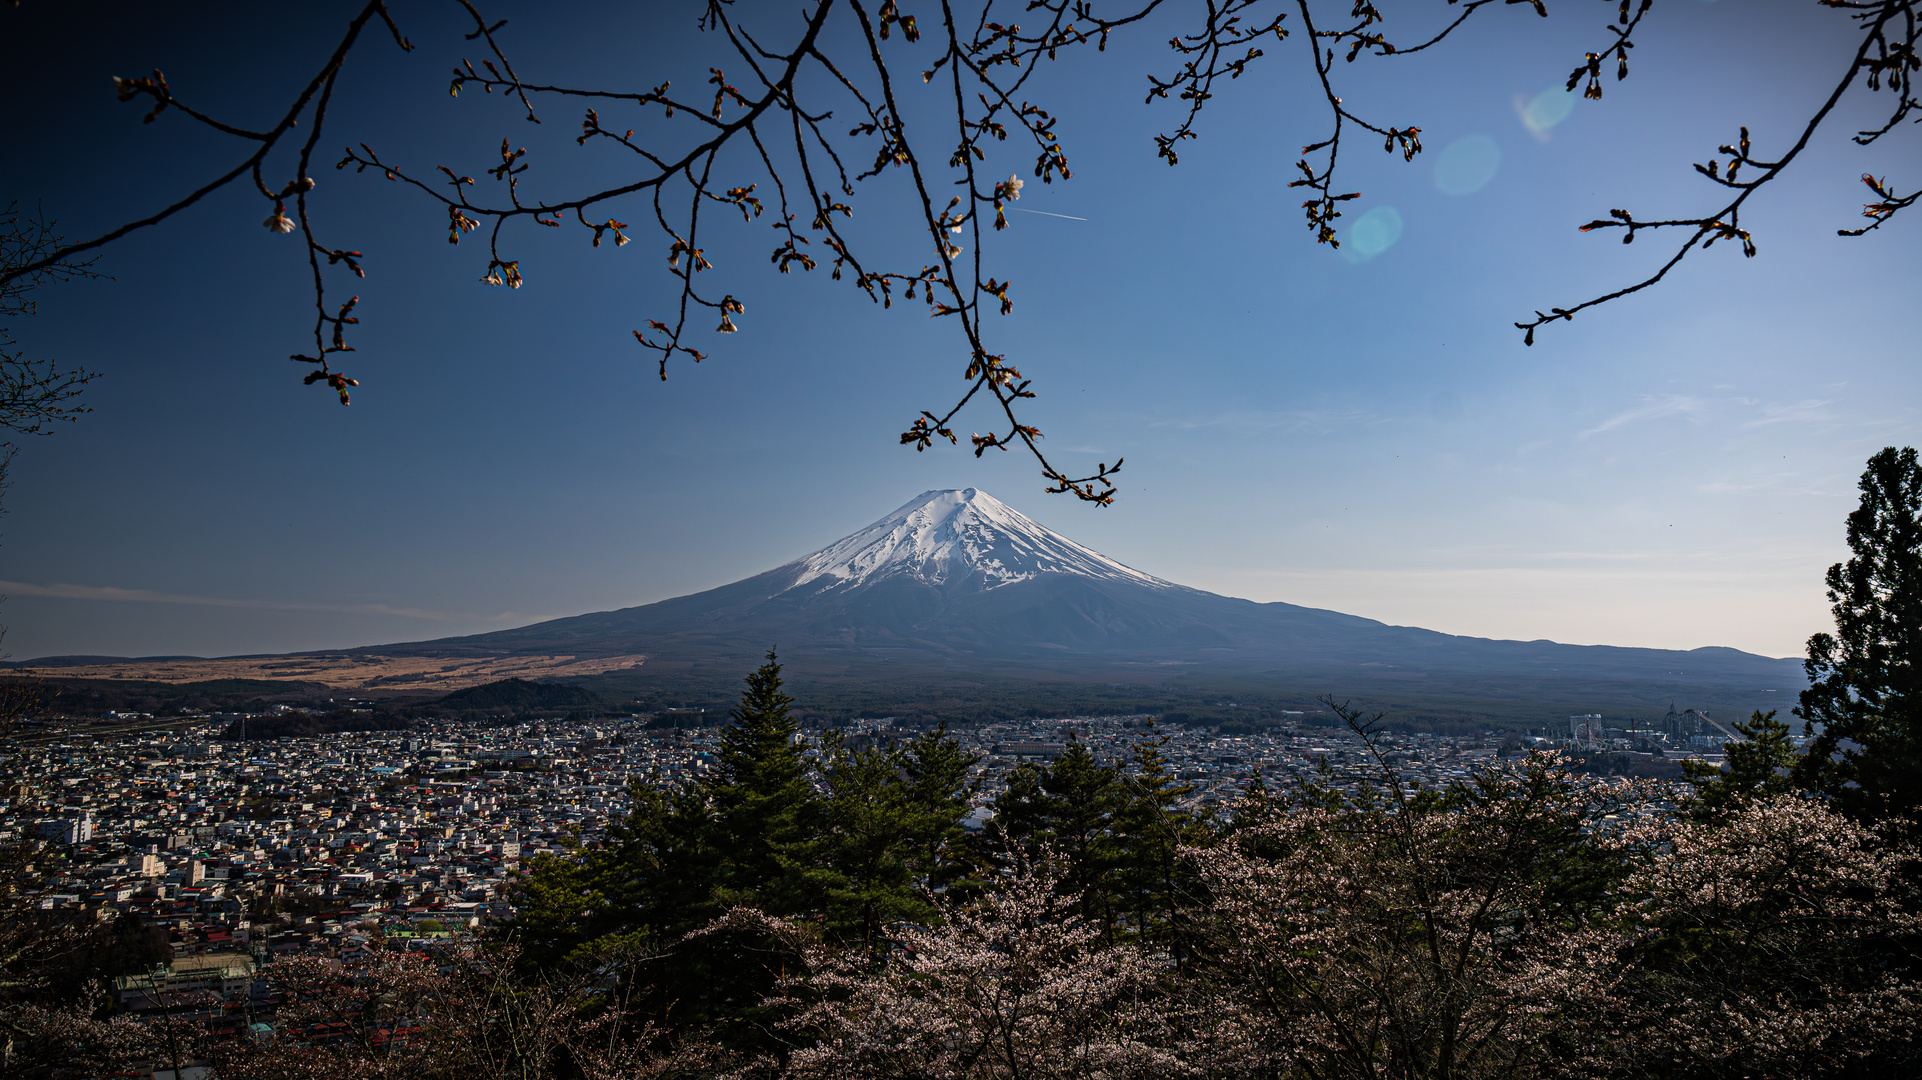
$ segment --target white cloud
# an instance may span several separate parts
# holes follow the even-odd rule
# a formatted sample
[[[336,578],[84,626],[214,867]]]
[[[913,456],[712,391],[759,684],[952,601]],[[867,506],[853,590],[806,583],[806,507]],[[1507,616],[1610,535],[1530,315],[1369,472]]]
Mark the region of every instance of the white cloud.
[[[1240,410],[1220,413],[1213,416],[1183,419],[1165,419],[1148,421],[1149,428],[1172,428],[1180,430],[1223,429],[1239,434],[1247,434],[1272,431],[1287,434],[1325,435],[1344,430],[1384,423],[1384,418],[1359,410],[1307,409],[1283,411],[1254,411]]]
[[[1581,437],[1585,438],[1634,424],[1670,416],[1694,414],[1702,410],[1702,404],[1698,399],[1684,395],[1664,395],[1660,397],[1647,399],[1644,405],[1619,413],[1598,425],[1581,433]]]
[[[1833,402],[1821,399],[1810,399],[1788,405],[1768,405],[1763,410],[1763,416],[1741,425],[1745,430],[1779,423],[1803,423],[1832,421],[1836,417],[1826,408]],[[1755,404],[1745,400],[1743,404]]]

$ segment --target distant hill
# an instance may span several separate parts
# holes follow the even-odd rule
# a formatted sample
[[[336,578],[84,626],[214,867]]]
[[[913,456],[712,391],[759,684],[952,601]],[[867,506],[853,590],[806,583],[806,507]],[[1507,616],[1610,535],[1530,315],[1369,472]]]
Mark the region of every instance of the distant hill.
[[[222,738],[270,739],[280,737],[308,737],[331,732],[409,730],[422,718],[489,713],[517,717],[525,713],[559,709],[598,708],[602,703],[600,696],[582,687],[514,678],[459,690],[432,702],[372,708],[299,711],[251,717],[231,723]]]
[[[278,738],[311,738],[319,735],[343,732],[390,731],[408,730],[412,725],[407,718],[391,713],[346,709],[324,712],[298,711],[233,720],[219,737],[228,740],[270,740]]]
[[[89,667],[107,664],[142,663],[152,663],[178,661],[199,661],[207,658],[186,655],[172,656],[126,657],[98,655],[61,655],[40,657],[24,661],[0,661],[0,669],[78,667]]]
[[[564,709],[597,707],[603,704],[599,695],[579,686],[511,678],[464,689],[446,695],[432,704],[445,708],[465,710],[512,709]]]

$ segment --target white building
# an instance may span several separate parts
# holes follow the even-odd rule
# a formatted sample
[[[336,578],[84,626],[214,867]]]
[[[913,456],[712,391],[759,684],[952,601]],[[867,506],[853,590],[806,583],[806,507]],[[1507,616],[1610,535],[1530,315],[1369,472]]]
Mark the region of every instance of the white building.
[[[89,812],[82,812],[78,818],[49,820],[38,823],[40,838],[56,843],[70,846],[91,841],[93,834],[93,825]]]

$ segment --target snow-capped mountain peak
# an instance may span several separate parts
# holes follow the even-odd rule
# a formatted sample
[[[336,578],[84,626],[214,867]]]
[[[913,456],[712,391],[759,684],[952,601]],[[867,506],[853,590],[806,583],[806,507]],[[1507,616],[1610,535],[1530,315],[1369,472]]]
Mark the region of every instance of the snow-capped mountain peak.
[[[970,489],[927,491],[872,525],[792,564],[795,587],[812,583],[816,589],[850,587],[899,574],[935,585],[976,578],[984,590],[1049,574],[1068,574],[1168,588],[1170,583],[1125,566],[1045,528],[986,493]]]

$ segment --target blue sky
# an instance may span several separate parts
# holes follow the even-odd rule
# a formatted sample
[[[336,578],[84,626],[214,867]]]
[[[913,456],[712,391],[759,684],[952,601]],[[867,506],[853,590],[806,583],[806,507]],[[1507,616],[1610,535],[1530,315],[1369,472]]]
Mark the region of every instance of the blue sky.
[[[1142,104],[1145,71],[1170,69],[1163,26],[1038,72],[1029,92],[1058,114],[1076,178],[1023,193],[1014,222],[991,246],[989,270],[1015,282],[1016,312],[988,330],[1042,392],[1030,415],[1069,469],[1127,456],[1116,505],[1100,510],[1050,495],[1027,459],[897,447],[905,422],[959,393],[964,355],[952,330],[910,306],[882,312],[844,284],[772,272],[765,225],[718,228],[711,255],[748,312],[699,367],[678,362],[664,384],[628,335],[672,298],[654,235],[593,251],[579,231],[519,236],[528,285],[516,292],[483,286],[484,248],[446,245],[444,214],[376,178],[321,169],[315,199],[327,238],[367,252],[354,407],[342,409],[285,361],[309,326],[296,245],[261,228],[261,200],[236,189],[109,251],[102,280],[49,290],[19,335],[32,351],[98,369],[90,417],[21,449],[0,530],[8,653],[239,654],[422,639],[652,601],[733,581],[823,546],[929,488],[979,486],[1062,533],[1153,574],[1202,588],[1482,636],[1685,648],[1718,644],[1789,656],[1828,622],[1820,575],[1837,559],[1863,459],[1884,445],[1913,443],[1918,397],[1915,220],[1851,241],[1866,170],[1912,185],[1922,163],[1913,140],[1861,151],[1846,141],[1881,101],[1846,104],[1795,170],[1752,204],[1759,258],[1720,248],[1692,257],[1660,287],[1550,328],[1525,349],[1513,321],[1630,282],[1666,254],[1666,239],[1580,235],[1574,226],[1622,205],[1646,216],[1693,215],[1718,194],[1690,169],[1747,123],[1762,154],[1782,148],[1847,63],[1845,20],[1808,2],[1668,0],[1648,18],[1629,78],[1596,103],[1543,97],[1597,38],[1614,5],[1563,0],[1548,19],[1505,8],[1433,54],[1342,67],[1346,97],[1383,122],[1421,125],[1427,150],[1411,164],[1356,140],[1345,174],[1372,258],[1315,246],[1302,223],[1291,163],[1324,129],[1298,36],[1277,45],[1212,104],[1176,169],[1155,160],[1151,136],[1175,123],[1172,103]],[[239,149],[114,99],[107,76],[163,68],[177,93],[243,123],[266,117],[330,46],[348,6],[319,5],[266,20],[244,7],[29,6],[0,13],[0,118],[11,143],[0,198],[40,204],[70,236],[87,236],[156,207]],[[558,191],[608,171],[608,156],[572,145],[578,112],[551,103],[538,130],[496,97],[446,95],[446,70],[471,50],[448,10],[397,3],[413,55],[373,41],[353,63],[324,147],[360,140],[418,170],[487,168],[503,134],[534,149],[527,188]],[[500,7],[505,45],[528,80],[699,85],[712,45],[691,29],[698,4]],[[916,260],[898,173],[855,199],[862,237]],[[770,37],[794,25],[794,5],[743,6]],[[992,168],[1028,172],[1013,151]]]

